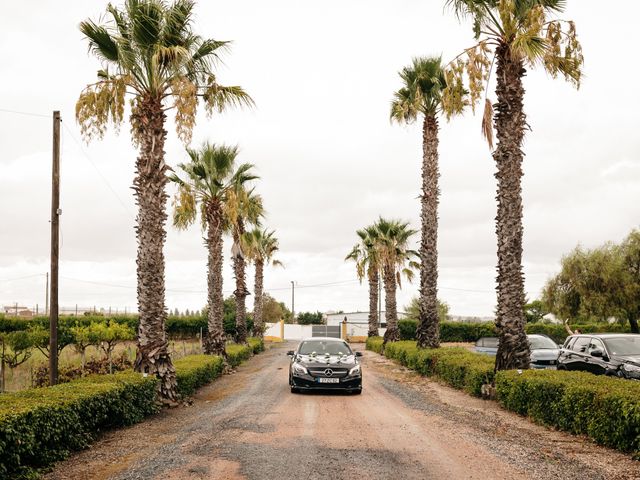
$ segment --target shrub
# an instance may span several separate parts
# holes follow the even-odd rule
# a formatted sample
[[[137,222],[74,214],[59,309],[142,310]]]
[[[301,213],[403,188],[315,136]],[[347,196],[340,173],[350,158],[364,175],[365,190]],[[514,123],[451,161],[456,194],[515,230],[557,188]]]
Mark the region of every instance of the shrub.
[[[462,389],[476,396],[480,396],[482,385],[492,382],[494,377],[494,359],[488,356],[471,352],[463,348],[455,347],[443,347],[436,349],[419,349],[414,341],[388,342],[383,352],[386,357],[397,361],[403,365],[424,375],[436,377],[441,379],[454,388]],[[380,353],[382,349],[382,339],[378,337],[372,337],[367,342],[367,348]]]
[[[640,458],[640,382],[636,382],[612,377],[598,376],[583,372],[549,371],[528,370],[521,373],[514,371],[499,372],[496,377],[496,388],[498,400],[503,407],[529,417],[538,423],[550,425],[572,433],[587,435],[600,444],[631,453]]]
[[[226,347],[227,358],[228,362],[231,367],[235,367],[252,356],[253,352],[253,347],[246,345],[232,344],[228,344]]]
[[[218,356],[206,355],[191,355],[177,360],[173,363],[176,369],[178,392],[181,396],[188,396],[194,394],[196,389],[211,382],[221,374],[224,367],[224,363],[222,358]]]
[[[156,396],[157,380],[153,377],[146,377],[132,372],[113,375],[93,376],[73,382],[46,388],[32,389],[0,396],[0,478],[17,478],[35,475],[35,469],[43,468],[58,460],[65,458],[72,451],[87,447],[97,433],[107,428],[132,424],[157,411]]]
[[[260,338],[253,337],[248,339],[248,343],[249,345],[252,349],[254,354],[256,354],[265,351],[264,340]]]

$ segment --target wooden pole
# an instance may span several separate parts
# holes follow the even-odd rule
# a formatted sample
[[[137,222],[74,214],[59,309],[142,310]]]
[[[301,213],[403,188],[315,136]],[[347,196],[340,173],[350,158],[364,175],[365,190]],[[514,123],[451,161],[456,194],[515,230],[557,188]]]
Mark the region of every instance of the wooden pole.
[[[53,145],[52,168],[52,191],[51,214],[51,277],[50,300],[51,304],[50,311],[50,333],[49,356],[49,375],[50,385],[56,385],[58,378],[58,317],[59,313],[58,294],[59,239],[59,218],[61,211],[59,207],[60,187],[60,126],[61,120],[59,111],[53,111]]]

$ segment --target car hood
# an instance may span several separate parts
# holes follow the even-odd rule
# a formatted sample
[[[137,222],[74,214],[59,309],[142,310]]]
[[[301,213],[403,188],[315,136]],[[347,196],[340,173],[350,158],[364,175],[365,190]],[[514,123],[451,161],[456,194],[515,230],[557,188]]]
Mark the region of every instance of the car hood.
[[[295,356],[295,361],[300,364],[310,367],[342,366],[345,367],[353,366],[357,363],[354,355],[347,355],[341,356],[337,355],[327,356],[323,356],[301,355],[299,354]]]
[[[531,360],[553,360],[557,359],[560,353],[560,349],[535,349],[531,351]]]
[[[640,366],[640,355],[613,355],[613,359],[614,358],[625,363],[628,363]]]

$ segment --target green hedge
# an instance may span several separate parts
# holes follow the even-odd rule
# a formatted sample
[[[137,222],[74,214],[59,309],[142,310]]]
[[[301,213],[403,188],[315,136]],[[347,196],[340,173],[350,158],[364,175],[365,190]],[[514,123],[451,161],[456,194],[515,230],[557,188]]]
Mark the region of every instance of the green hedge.
[[[144,377],[140,374],[128,371],[110,375],[93,375],[52,387],[38,388],[0,395],[0,478],[38,478],[38,470],[66,457],[73,451],[85,448],[91,443],[97,434],[105,429],[133,424],[158,411],[157,393],[157,379],[153,376]],[[223,361],[219,356],[191,355],[175,361],[179,395],[185,396],[193,394],[197,388],[210,382],[219,376],[223,369]],[[230,344],[226,347],[230,363],[235,367],[253,354],[264,350],[264,344],[261,339],[250,338],[248,346]]]
[[[99,431],[109,428],[132,424],[157,411],[156,394],[156,377],[143,377],[139,374],[128,372],[111,375],[91,376],[76,381],[51,387],[4,394],[0,396],[0,478],[22,478],[37,477],[36,469],[45,467],[58,460],[65,458],[71,451],[86,448]]]
[[[496,377],[496,389],[499,402],[505,408],[529,417],[538,423],[549,425],[576,434],[585,434],[600,444],[627,452],[632,452],[636,458],[640,458],[640,382],[631,381],[612,377],[598,376],[583,372],[543,371],[528,370],[520,374],[516,371],[499,372]]]
[[[414,341],[389,342],[384,349],[384,355],[388,358],[396,360],[403,365],[424,375],[438,378],[455,388],[464,390],[476,396],[480,396],[482,385],[492,382],[494,377],[494,361],[493,357],[472,352],[466,349],[457,347],[443,347],[436,349],[419,349]],[[380,353],[382,349],[382,338],[374,337],[367,340],[367,349]]]
[[[200,387],[209,383],[221,375],[224,367],[224,363],[222,357],[202,354],[200,355],[191,355],[174,361],[177,379],[177,390],[182,397],[192,395]]]
[[[474,342],[483,337],[488,337],[497,336],[495,325],[491,322],[468,323],[458,322],[440,322],[440,338],[441,342]],[[562,344],[568,335],[563,325],[548,324],[540,323],[530,323],[525,326],[527,334],[544,334],[549,336],[557,343]],[[628,333],[630,330],[628,325],[623,326],[619,324],[587,324],[585,325],[572,325],[573,329],[578,328],[584,333],[604,333],[608,332],[617,333]],[[417,320],[400,320],[398,324],[402,340],[414,340],[417,326]]]

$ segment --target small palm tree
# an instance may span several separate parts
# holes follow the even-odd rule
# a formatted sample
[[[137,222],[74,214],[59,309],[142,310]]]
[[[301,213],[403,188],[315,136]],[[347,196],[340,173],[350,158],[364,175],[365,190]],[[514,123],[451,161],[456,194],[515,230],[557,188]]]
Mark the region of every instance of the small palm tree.
[[[498,141],[493,155],[497,168],[496,177],[498,182],[496,227],[498,250],[498,259],[496,324],[500,339],[496,360],[496,370],[528,368],[530,356],[529,345],[525,331],[524,306],[525,302],[524,279],[522,268],[523,209],[522,202],[522,164],[524,155],[522,148],[525,131],[528,127],[523,107],[524,93],[523,78],[526,73],[526,66],[534,67],[540,65],[554,78],[561,74],[576,86],[580,85],[583,58],[574,23],[548,18],[563,11],[566,2],[562,0],[447,0],[459,17],[470,17],[473,21],[473,30],[477,45],[466,50],[451,63],[445,74],[447,86],[443,94],[443,103],[448,115],[460,112],[467,104],[460,93],[464,90],[463,76],[467,78],[470,103],[474,106],[487,88],[494,62],[496,66],[496,90],[497,102],[494,106],[485,97],[485,107],[481,129],[493,149],[493,121]]]
[[[354,246],[350,253],[345,257],[345,261],[350,260],[355,262],[358,277],[361,283],[366,275],[368,281],[369,293],[368,337],[378,336],[379,322],[378,313],[379,293],[380,271],[380,265],[376,248],[376,243],[377,231],[375,226],[369,226],[356,232],[360,239],[360,242]]]
[[[225,204],[226,221],[227,229],[233,238],[232,255],[232,265],[236,282],[236,287],[234,294],[236,305],[236,335],[235,342],[246,345],[248,337],[246,315],[246,296],[250,295],[246,282],[246,253],[243,247],[242,238],[246,231],[246,224],[259,226],[260,220],[265,213],[261,196],[256,194],[253,189],[240,189],[227,197]]]
[[[255,268],[254,291],[254,305],[253,320],[254,326],[253,330],[255,335],[262,338],[264,334],[263,303],[264,265],[283,266],[279,260],[273,258],[274,254],[279,250],[278,240],[275,236],[275,232],[264,229],[255,228],[245,233],[242,238],[243,249],[248,259],[254,263]]]
[[[440,57],[422,57],[413,59],[412,65],[404,68],[399,74],[402,81],[402,88],[395,92],[391,107],[391,120],[400,123],[413,123],[422,115],[423,158],[422,167],[420,273],[419,316],[416,334],[418,346],[434,348],[439,346],[439,323],[437,294],[438,260],[437,240],[438,232],[439,176],[438,153],[438,116],[442,108],[442,92],[446,85]]]
[[[180,229],[184,229],[195,222],[199,210],[203,229],[207,230],[205,241],[208,251],[208,332],[203,344],[205,353],[225,356],[225,337],[223,325],[224,312],[223,283],[222,269],[223,265],[223,235],[226,223],[225,207],[230,197],[236,198],[244,189],[247,183],[258,178],[251,172],[253,165],[245,163],[236,168],[237,147],[204,143],[199,150],[187,149],[190,159],[189,163],[179,165],[183,179],[175,173],[171,178],[179,186],[174,201],[173,224]]]
[[[228,42],[204,39],[192,31],[193,0],[177,0],[170,4],[163,0],[126,0],[122,8],[107,6],[108,21],[100,25],[91,20],[82,21],[79,28],[89,42],[89,51],[99,59],[103,67],[98,73],[98,80],[83,90],[76,104],[76,117],[85,139],[102,138],[109,122],[118,127],[123,123],[126,97],[130,94],[132,107],[130,120],[132,137],[140,152],[136,161],[133,187],[138,207],[136,234],[138,242],[137,269],[139,324],[136,370],[158,375],[160,397],[171,403],[176,399],[175,371],[169,355],[166,333],[165,283],[163,246],[165,241],[167,167],[164,156],[166,110],[175,106],[177,135],[185,143],[189,143],[199,100],[203,100],[207,112],[222,111],[232,105],[252,105],[252,99],[238,86],[225,87],[218,83],[213,68],[219,53],[227,47]]]
[[[387,326],[384,337],[384,344],[390,341],[398,341],[400,337],[398,326],[396,294],[397,287],[401,288],[401,278],[404,274],[410,282],[413,277],[413,269],[421,267],[415,259],[419,257],[418,253],[408,248],[410,239],[417,232],[409,227],[409,223],[398,220],[390,220],[379,218],[375,225],[376,232],[375,239],[375,247],[381,267],[385,294],[385,318]]]

